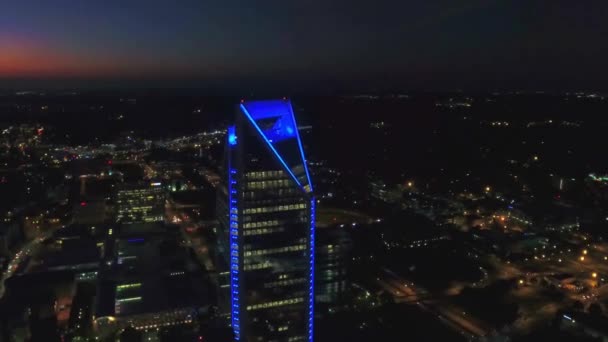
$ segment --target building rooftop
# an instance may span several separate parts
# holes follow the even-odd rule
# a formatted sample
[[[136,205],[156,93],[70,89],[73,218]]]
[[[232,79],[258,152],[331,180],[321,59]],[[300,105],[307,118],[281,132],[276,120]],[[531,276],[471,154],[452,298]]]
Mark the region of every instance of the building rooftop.
[[[189,250],[180,245],[179,236],[165,230],[163,224],[135,224],[126,225],[128,232],[122,231],[115,241],[113,265],[103,272],[100,277],[96,307],[96,317],[111,316],[119,317],[164,311],[182,308],[209,306],[211,287],[202,268],[195,260]]]

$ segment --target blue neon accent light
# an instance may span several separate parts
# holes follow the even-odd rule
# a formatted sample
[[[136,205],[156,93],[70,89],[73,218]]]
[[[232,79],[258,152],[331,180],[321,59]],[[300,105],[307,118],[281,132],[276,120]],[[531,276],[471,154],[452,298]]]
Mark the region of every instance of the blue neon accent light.
[[[295,176],[293,169],[288,167],[290,165],[294,166],[301,164],[306,175],[306,182],[300,179],[296,180],[305,192],[312,192],[312,184],[310,175],[304,154],[302,143],[299,134],[292,106],[290,100],[272,100],[268,101],[256,101],[246,102],[241,105],[242,110],[254,125],[260,134],[275,153],[283,165],[290,169],[291,175]],[[299,151],[295,151],[291,150],[299,155],[297,164],[293,165],[296,160],[291,160],[282,154],[282,148],[289,147],[290,142],[296,145],[291,146]],[[278,145],[283,141],[291,141],[286,145]]]
[[[289,112],[289,108],[291,105],[288,100],[265,100],[263,101],[248,101],[244,102],[248,109],[254,119],[258,120],[262,120],[276,118],[284,116]]]
[[[277,158],[299,187],[302,188],[301,184],[297,178],[274,147],[260,128],[247,109],[242,103],[240,107],[245,115],[267,144],[268,146]]]
[[[240,340],[240,315],[239,280],[239,255],[238,232],[238,208],[237,176],[237,170],[232,168],[231,160],[229,160],[228,185],[229,224],[230,244],[230,279],[231,301],[231,321],[235,340]],[[234,149],[237,144],[237,138],[234,125],[228,128],[228,144],[230,149]]]
[[[134,238],[130,239],[127,239],[128,243],[135,243],[144,242],[144,238]]]
[[[310,263],[310,273],[309,277],[310,281],[309,288],[309,297],[308,330],[308,337],[309,342],[313,342],[314,322],[314,307],[315,297],[314,284],[314,280],[315,252],[315,210],[316,202],[313,196],[310,202],[310,257],[309,255]]]
[[[292,138],[296,138],[295,130],[294,129],[295,123],[289,115],[281,115],[276,118],[271,128],[265,130],[265,134],[270,142],[275,143]]]
[[[312,184],[304,153],[303,147],[301,141],[298,130],[297,129],[295,130],[297,139],[301,155],[303,166],[304,167],[308,182],[311,193],[313,189]],[[290,104],[289,109],[291,115],[292,121],[295,126],[295,116],[293,112],[292,106]]]
[[[228,137],[228,141],[229,145],[234,146],[238,143],[237,142],[236,130],[235,126],[229,126],[227,131]]]

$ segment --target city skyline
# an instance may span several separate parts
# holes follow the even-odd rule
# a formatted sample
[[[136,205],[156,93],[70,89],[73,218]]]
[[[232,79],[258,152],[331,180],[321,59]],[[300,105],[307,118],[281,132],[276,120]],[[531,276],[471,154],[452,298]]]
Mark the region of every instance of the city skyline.
[[[605,134],[607,97],[594,92],[561,94],[525,93],[458,94],[428,93],[306,97],[259,101],[220,97],[127,92],[18,92],[0,97],[0,112],[7,120],[0,124],[0,192],[10,195],[0,198],[0,333],[3,339],[29,342],[91,339],[172,342],[251,340],[361,341],[407,339],[413,341],[483,341],[490,335],[521,342],[552,340],[595,342],[594,337],[607,337],[605,307],[608,296],[608,205],[608,162],[596,154]]]
[[[326,342],[425,341],[470,342],[608,341],[608,160],[602,156],[608,122],[608,1],[403,0],[215,1],[205,0],[7,0],[0,10],[0,342]]]

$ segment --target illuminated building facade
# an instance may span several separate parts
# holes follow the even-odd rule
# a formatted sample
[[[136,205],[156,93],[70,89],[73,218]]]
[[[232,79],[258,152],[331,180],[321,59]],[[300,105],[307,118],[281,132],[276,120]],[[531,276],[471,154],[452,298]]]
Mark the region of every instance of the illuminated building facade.
[[[158,222],[163,221],[164,217],[165,194],[160,183],[154,183],[132,184],[122,186],[117,192],[116,207],[116,222],[123,223],[131,223]]]
[[[237,109],[235,125],[228,128],[226,151],[226,175],[218,203],[220,213],[220,227],[218,231],[222,256],[228,269],[230,293],[226,296],[235,338],[242,341],[312,341],[314,304],[314,233],[315,201],[312,191],[312,186],[290,100],[242,102]]]
[[[211,285],[207,281],[204,271],[192,264],[193,260],[188,248],[173,248],[170,253],[166,253],[166,246],[177,246],[182,241],[180,235],[173,230],[168,230],[162,223],[130,224],[116,232],[108,233],[108,241],[112,241],[107,256],[111,267],[101,267],[97,273],[93,331],[102,340],[128,326],[144,332],[179,326],[182,331],[191,330],[197,322],[197,312],[207,312],[211,303],[208,298]]]
[[[339,305],[342,298],[347,288],[347,264],[352,248],[352,242],[346,230],[335,227],[328,227],[316,230],[316,239],[315,248],[316,273],[315,277],[316,283],[316,299],[317,303],[322,303],[331,308]]]

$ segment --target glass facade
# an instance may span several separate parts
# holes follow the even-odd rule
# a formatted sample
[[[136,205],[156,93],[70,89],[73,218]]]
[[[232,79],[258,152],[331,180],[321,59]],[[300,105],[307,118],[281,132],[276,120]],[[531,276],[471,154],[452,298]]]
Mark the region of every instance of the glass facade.
[[[123,223],[133,223],[156,222],[164,221],[164,203],[165,205],[164,191],[159,183],[150,183],[152,184],[142,183],[144,184],[124,185],[117,191],[116,206],[116,222]]]
[[[347,287],[347,265],[352,247],[352,242],[347,232],[343,229],[336,227],[327,227],[316,231],[316,271],[316,302],[325,304],[329,308],[338,306]]]
[[[239,106],[234,126],[230,127],[227,135],[225,172],[226,176],[218,202],[221,215],[219,232],[220,248],[229,278],[224,288],[231,290],[224,297],[236,340],[247,341],[312,341],[314,254],[314,200],[311,184],[290,102],[286,100],[270,101],[245,102]]]

